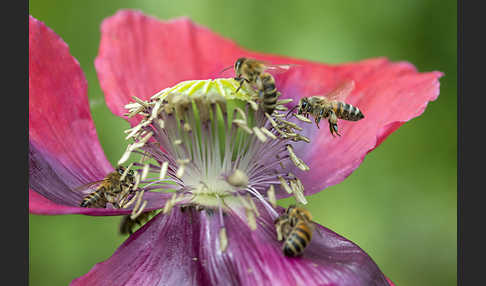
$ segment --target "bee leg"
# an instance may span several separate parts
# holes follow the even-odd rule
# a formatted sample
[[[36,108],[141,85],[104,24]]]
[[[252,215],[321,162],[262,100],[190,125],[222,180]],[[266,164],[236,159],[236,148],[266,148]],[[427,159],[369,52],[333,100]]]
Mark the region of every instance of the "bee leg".
[[[329,114],[329,119],[328,119],[330,131],[332,135],[337,134],[338,136],[342,136],[338,133],[338,127],[337,123],[338,119],[334,111],[332,109]]]
[[[315,122],[318,129],[320,129],[319,124],[319,123],[321,119],[318,115],[315,119]]]
[[[329,126],[331,134],[334,138],[335,135],[333,134],[338,134],[336,135],[341,136],[338,132],[338,125],[335,123],[331,123],[333,122],[329,121]]]
[[[246,79],[241,77],[241,78],[234,77],[236,78],[233,78],[237,81],[241,82],[240,83],[239,87],[237,88],[235,92],[237,93],[241,88],[243,84],[245,81],[249,83],[250,82]]]

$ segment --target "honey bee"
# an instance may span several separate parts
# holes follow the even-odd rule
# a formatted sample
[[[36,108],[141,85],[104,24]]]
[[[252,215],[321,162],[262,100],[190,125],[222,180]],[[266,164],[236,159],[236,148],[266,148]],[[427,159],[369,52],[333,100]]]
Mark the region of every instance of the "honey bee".
[[[311,240],[313,235],[314,227],[312,220],[312,216],[308,210],[292,205],[287,208],[285,212],[275,220],[275,225],[277,232],[277,241],[284,241],[282,248],[284,255],[293,257],[302,255],[304,250]]]
[[[145,223],[149,221],[158,211],[159,210],[155,210],[151,211],[145,212],[133,219],[130,218],[130,215],[126,215],[122,217],[119,228],[119,233],[122,235],[133,234],[134,231],[137,226],[141,226]]]
[[[338,132],[338,127],[337,123],[338,119],[342,119],[352,121],[357,121],[363,119],[364,117],[363,113],[356,107],[350,104],[337,100],[337,98],[344,98],[351,93],[354,88],[354,81],[347,81],[335,89],[325,96],[313,96],[301,98],[298,105],[291,109],[289,113],[298,107],[298,114],[306,116],[312,115],[318,128],[319,128],[319,123],[322,118],[327,118],[329,123],[329,128],[332,136],[336,135],[341,136]]]
[[[135,179],[133,170],[130,170],[123,181],[120,180],[125,170],[124,166],[118,166],[114,172],[109,173],[106,177],[101,180],[96,181],[80,186],[74,190],[77,191],[89,189],[96,186],[95,191],[85,196],[79,205],[82,207],[101,208],[105,208],[107,203],[111,203],[116,208],[122,208],[119,204],[120,196],[124,194],[128,194],[129,190],[134,183]]]
[[[277,104],[277,100],[280,95],[276,88],[274,77],[265,70],[272,69],[288,70],[289,65],[269,65],[257,60],[242,57],[237,60],[234,65],[235,75],[234,79],[241,83],[235,92],[238,92],[245,82],[252,86],[257,91],[263,107],[264,111],[270,115],[272,114]]]

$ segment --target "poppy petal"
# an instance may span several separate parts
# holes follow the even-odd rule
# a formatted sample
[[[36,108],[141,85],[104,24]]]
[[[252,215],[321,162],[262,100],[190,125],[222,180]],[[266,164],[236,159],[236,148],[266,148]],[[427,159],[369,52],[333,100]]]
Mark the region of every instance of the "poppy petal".
[[[224,38],[186,18],[181,18],[169,21],[162,21],[145,15],[139,11],[123,10],[104,21],[102,27],[102,37],[96,67],[101,85],[105,93],[107,103],[114,114],[121,116],[126,112],[123,106],[132,100],[131,96],[147,99],[155,93],[184,80],[221,77],[220,71],[224,68],[232,65],[237,58],[244,56],[258,59],[274,64],[293,64],[292,68],[286,73],[275,75],[277,86],[283,98],[294,98],[294,106],[301,97],[326,94],[344,81],[352,79],[357,84],[354,90],[345,101],[364,111],[365,118],[357,122],[339,120],[339,130],[344,136],[332,139],[325,119],[321,123],[321,128],[317,129],[315,125],[306,127],[303,134],[312,139],[310,146],[306,143],[298,143],[295,147],[297,155],[306,161],[311,168],[310,172],[303,172],[297,169],[293,170],[304,183],[306,195],[318,192],[328,186],[336,184],[348,176],[360,165],[366,154],[375,148],[390,134],[405,122],[423,113],[428,102],[436,99],[439,93],[439,83],[438,78],[442,76],[441,72],[418,73],[413,65],[406,62],[393,63],[383,58],[365,60],[355,63],[331,65],[244,50],[228,39]]]
[[[194,285],[206,285],[199,261],[192,259],[197,257],[197,248],[199,244],[198,221],[188,218],[188,214],[173,210],[170,215],[159,214],[127,239],[108,260],[97,264],[85,275],[72,281],[71,285]]]
[[[394,285],[387,283],[387,279],[368,255],[353,243],[323,227],[318,226],[318,230],[302,257],[294,258],[285,257],[282,252],[281,245],[276,239],[276,233],[272,218],[262,210],[257,222],[259,227],[254,231],[250,230],[243,215],[228,212],[223,216],[227,232],[228,244],[225,251],[220,250],[220,219],[214,212],[190,210],[183,211],[175,207],[169,215],[159,214],[124,242],[111,258],[94,266],[87,274],[73,281],[71,285],[157,285],[161,284],[171,285],[175,284],[180,285]]]
[[[210,77],[217,77],[222,68],[224,63],[232,64],[236,56],[244,51],[230,40],[223,38],[206,28],[195,24],[187,18],[180,18],[168,21],[162,21],[145,15],[139,11],[123,10],[104,20],[101,29],[101,41],[98,55],[95,64],[101,86],[105,95],[107,104],[113,113],[120,116],[126,112],[123,106],[132,100],[131,95],[143,99],[147,99],[158,91],[176,84],[181,81],[186,80],[206,79]]]
[[[311,241],[301,257],[292,258],[284,256],[281,249],[282,243],[278,242],[273,219],[262,209],[257,220],[258,228],[254,232],[247,226],[245,215],[227,215],[224,220],[228,238],[228,245],[225,252],[219,251],[219,224],[214,217],[201,216],[202,229],[206,229],[201,248],[203,261],[209,262],[205,268],[215,285],[230,285],[234,284],[243,285],[388,285],[386,278],[371,258],[358,246],[328,229],[318,225]]]
[[[45,24],[30,16],[29,21],[29,199],[29,208],[32,213],[88,213],[93,211],[76,207],[81,200],[81,194],[73,192],[72,189],[85,183],[101,179],[113,169],[105,156],[98,140],[95,128],[91,117],[87,95],[87,83],[79,64],[70,54],[67,44],[49,28]]]
[[[364,113],[364,118],[356,122],[342,120],[338,120],[338,127],[342,136],[333,137],[330,133],[327,119],[322,120],[318,129],[314,123],[305,127],[305,135],[311,139],[311,144],[299,143],[295,145],[296,152],[310,167],[310,171],[304,172],[297,169],[293,170],[304,183],[306,196],[320,191],[326,187],[339,183],[353,172],[362,162],[366,154],[381,144],[385,138],[404,123],[422,114],[429,102],[435,100],[439,94],[439,79],[443,74],[439,72],[418,73],[412,64],[405,62],[390,62],[386,59],[380,58],[336,66],[316,65],[303,66],[295,68],[290,72],[280,77],[282,98],[293,98],[296,105],[301,97],[317,95],[325,95],[347,80],[354,80],[355,87],[351,94],[344,101],[358,108]]]

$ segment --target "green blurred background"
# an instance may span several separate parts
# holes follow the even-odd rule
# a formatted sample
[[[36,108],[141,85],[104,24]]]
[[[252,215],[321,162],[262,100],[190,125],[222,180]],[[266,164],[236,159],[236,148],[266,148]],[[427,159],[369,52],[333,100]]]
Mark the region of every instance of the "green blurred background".
[[[406,60],[412,63],[421,71],[440,70],[446,74],[441,80],[441,94],[436,102],[431,102],[423,115],[405,124],[366,157],[362,165],[343,182],[309,198],[309,208],[313,213],[316,221],[355,242],[371,256],[386,275],[398,285],[456,285],[457,270],[457,222],[456,218],[457,162],[457,2],[450,0],[426,0],[390,1],[385,0],[323,1],[260,1],[256,0],[234,1],[163,1],[62,1],[30,0],[29,13],[49,26],[68,43],[72,55],[79,61],[88,81],[91,109],[100,141],[111,163],[115,164],[126,146],[122,130],[129,126],[109,111],[105,104],[94,67],[94,60],[98,51],[101,21],[122,8],[134,8],[161,19],[186,16],[226,37],[231,38],[247,49],[330,63],[350,62],[373,57],[384,56],[394,61]],[[55,216],[29,216],[30,257],[29,278],[31,285],[67,285],[71,280],[88,272],[94,264],[108,258],[125,239],[117,234],[118,217],[94,217],[77,215]],[[285,200],[280,203],[285,206],[292,200]]]

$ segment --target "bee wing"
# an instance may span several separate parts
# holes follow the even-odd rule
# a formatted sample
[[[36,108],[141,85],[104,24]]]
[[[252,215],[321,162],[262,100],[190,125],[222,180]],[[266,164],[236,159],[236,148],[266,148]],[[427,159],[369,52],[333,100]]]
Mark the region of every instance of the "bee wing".
[[[265,64],[265,69],[273,74],[280,74],[284,73],[288,71],[293,67],[296,67],[300,65],[292,64]]]
[[[82,191],[90,189],[94,189],[94,187],[99,185],[100,184],[106,180],[104,179],[96,181],[94,181],[77,187],[72,191],[79,192],[77,191]]]
[[[352,91],[355,87],[355,83],[354,80],[346,80],[333,90],[325,96],[330,100],[333,100],[344,101],[346,98]]]

